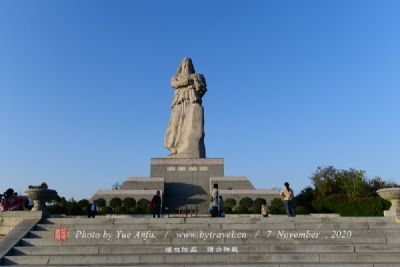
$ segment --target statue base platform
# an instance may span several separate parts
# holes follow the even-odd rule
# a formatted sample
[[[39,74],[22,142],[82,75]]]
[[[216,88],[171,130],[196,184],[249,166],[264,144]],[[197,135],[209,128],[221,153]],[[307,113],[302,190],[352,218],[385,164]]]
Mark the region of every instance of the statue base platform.
[[[238,204],[243,197],[249,197],[254,200],[257,198],[265,198],[269,204],[273,198],[280,198],[278,190],[268,189],[256,189],[248,178],[244,176],[236,176],[228,177],[224,176],[224,158],[195,158],[191,159],[185,158],[151,158],[150,177],[129,177],[121,186],[119,190],[100,190],[96,192],[92,199],[104,198],[108,204],[113,197],[125,198],[130,196],[137,201],[143,198],[150,201],[158,189],[162,193],[163,207],[165,212],[176,213],[180,210],[188,208],[193,211],[197,210],[199,214],[208,214],[208,207],[211,200],[211,189],[216,182],[219,186],[219,193],[224,199],[229,198],[234,198]]]

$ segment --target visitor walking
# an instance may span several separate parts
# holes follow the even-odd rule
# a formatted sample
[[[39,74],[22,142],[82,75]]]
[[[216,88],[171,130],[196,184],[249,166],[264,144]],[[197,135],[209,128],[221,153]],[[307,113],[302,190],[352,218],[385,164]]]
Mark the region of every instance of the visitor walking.
[[[212,205],[213,207],[211,215],[213,217],[217,217],[219,214],[219,197],[218,184],[214,184],[211,196],[212,196]]]
[[[156,193],[156,195],[154,195],[151,201],[151,205],[153,209],[153,218],[155,218],[157,214],[158,219],[159,217],[160,219],[161,207],[161,200],[160,193],[159,189]]]
[[[284,188],[282,189],[280,193],[283,198],[284,203],[286,208],[287,215],[290,217],[295,217],[294,206],[294,199],[293,201],[294,196],[293,191],[290,187],[288,182],[285,182],[284,184]]]

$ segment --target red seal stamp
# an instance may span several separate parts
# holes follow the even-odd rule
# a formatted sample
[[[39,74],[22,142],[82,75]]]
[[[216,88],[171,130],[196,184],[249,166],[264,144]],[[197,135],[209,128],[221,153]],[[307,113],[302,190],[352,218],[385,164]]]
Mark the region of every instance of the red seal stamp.
[[[65,227],[58,227],[54,228],[54,240],[57,241],[64,241],[68,239],[68,229]]]

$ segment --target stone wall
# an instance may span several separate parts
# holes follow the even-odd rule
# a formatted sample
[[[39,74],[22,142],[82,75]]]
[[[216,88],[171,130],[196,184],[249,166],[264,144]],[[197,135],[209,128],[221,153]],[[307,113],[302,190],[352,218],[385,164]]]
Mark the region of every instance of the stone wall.
[[[177,210],[181,206],[187,205],[196,206],[203,213],[207,213],[209,198],[210,200],[210,190],[209,185],[211,176],[224,176],[224,160],[221,158],[197,159],[185,159],[163,158],[153,158],[151,161],[151,177],[164,177],[165,181],[165,202],[170,211]]]
[[[0,212],[0,235],[4,236],[8,234],[13,228],[25,219],[34,218],[38,218],[42,216],[42,212],[40,211],[35,212],[29,211],[7,211],[3,212]]]
[[[124,181],[120,188],[122,190],[132,190],[130,189],[139,190],[151,190],[155,191],[160,190],[164,191],[164,178],[162,177],[130,177],[125,181]]]
[[[255,188],[248,178],[244,176],[232,176],[228,177],[224,176],[225,177],[211,177],[210,180],[210,192],[212,189],[214,184],[217,183],[218,185],[219,190],[250,190],[255,189]]]

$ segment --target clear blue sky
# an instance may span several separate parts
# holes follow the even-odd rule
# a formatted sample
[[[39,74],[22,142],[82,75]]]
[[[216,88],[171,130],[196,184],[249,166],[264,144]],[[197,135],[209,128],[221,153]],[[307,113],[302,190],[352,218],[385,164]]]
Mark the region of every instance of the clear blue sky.
[[[191,56],[198,72],[205,75],[209,89],[204,98],[207,157],[225,157],[225,175],[247,175],[258,188],[280,187],[287,179],[297,192],[311,184],[309,178],[318,166],[333,165],[338,168],[355,168],[365,170],[369,177],[378,176],[400,183],[400,1],[316,1],[69,1],[0,1],[0,191],[12,186],[21,193],[30,185],[45,181],[61,195],[78,199],[91,196],[98,188],[108,188],[130,176],[149,176],[150,158],[168,155],[163,140],[170,113],[169,108],[173,93],[169,83],[183,56]]]

